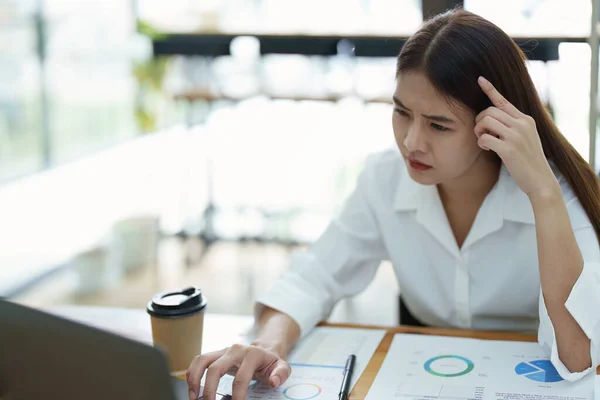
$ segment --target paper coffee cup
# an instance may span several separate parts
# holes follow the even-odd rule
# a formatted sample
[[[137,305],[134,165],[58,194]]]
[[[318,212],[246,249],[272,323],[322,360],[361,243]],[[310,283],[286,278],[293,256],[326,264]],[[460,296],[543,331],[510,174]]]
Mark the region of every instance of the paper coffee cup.
[[[191,287],[180,291],[166,292],[155,295],[147,306],[147,311],[150,315],[151,321],[153,342],[155,346],[160,348],[166,353],[172,373],[181,373],[186,371],[194,357],[201,353],[204,315],[207,302],[198,288]]]

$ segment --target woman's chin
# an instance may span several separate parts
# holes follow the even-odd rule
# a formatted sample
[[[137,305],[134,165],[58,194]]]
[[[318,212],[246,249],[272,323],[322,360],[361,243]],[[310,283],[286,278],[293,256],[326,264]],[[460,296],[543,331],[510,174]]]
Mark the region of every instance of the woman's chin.
[[[409,167],[408,170],[409,175],[413,181],[423,185],[432,185],[440,183],[435,173],[435,169],[432,168],[426,171],[418,171],[413,169]]]

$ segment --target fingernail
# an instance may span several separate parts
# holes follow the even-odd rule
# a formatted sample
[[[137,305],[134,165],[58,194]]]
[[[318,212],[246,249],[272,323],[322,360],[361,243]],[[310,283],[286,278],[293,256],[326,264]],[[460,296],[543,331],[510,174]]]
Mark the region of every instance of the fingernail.
[[[281,379],[277,376],[276,376],[271,379],[271,384],[273,388],[277,388],[281,383]]]
[[[484,84],[488,82],[487,79],[483,78],[485,77],[480,76],[478,79],[480,83],[484,83]]]
[[[197,400],[197,398],[195,392],[192,390],[189,391],[189,396],[190,400]]]

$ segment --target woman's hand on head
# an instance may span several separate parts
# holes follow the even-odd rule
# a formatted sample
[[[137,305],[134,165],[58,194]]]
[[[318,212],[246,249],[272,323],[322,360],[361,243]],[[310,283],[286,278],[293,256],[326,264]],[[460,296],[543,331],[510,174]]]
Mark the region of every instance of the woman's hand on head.
[[[544,154],[535,122],[533,118],[521,112],[513,105],[488,81],[481,76],[478,81],[481,88],[491,101],[493,105],[476,116],[475,133],[478,139],[478,144],[482,149],[494,151],[501,158],[507,169],[522,191],[530,197],[556,190],[558,185],[555,177]]]
[[[291,374],[291,367],[278,353],[259,345],[242,345],[236,344],[228,348],[219,351],[196,356],[192,362],[187,372],[187,380],[190,400],[196,400],[200,394],[204,400],[215,400],[219,381],[227,373],[234,375],[232,400],[242,400],[246,398],[248,386],[253,379],[269,385],[274,388],[278,387],[286,381]],[[201,379],[206,371],[206,377],[203,393],[199,393]]]

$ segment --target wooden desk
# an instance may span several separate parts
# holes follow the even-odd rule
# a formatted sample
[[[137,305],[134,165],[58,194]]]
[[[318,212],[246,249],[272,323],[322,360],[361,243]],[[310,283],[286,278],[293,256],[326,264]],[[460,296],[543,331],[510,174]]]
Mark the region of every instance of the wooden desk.
[[[394,334],[405,333],[472,338],[478,339],[535,342],[537,337],[531,334],[445,329],[440,328],[390,327],[366,326],[362,325],[322,323],[321,326],[370,329],[385,329],[387,332],[367,367],[359,379],[350,396],[351,400],[361,400],[365,398],[382,364],[393,339]],[[91,307],[65,306],[48,309],[49,312],[129,337],[147,343],[151,343],[151,335],[149,317],[143,310]],[[233,343],[242,341],[242,334],[252,325],[252,318],[248,316],[243,316],[212,314],[206,314],[203,337],[203,352],[214,351],[228,346]],[[600,374],[600,368],[596,371]]]
[[[493,332],[466,330],[459,330],[435,328],[417,328],[411,327],[399,326],[397,327],[379,327],[379,329],[386,329],[387,332],[367,367],[359,379],[350,396],[350,400],[357,400],[365,398],[384,360],[393,338],[396,333],[405,333],[460,337],[493,340],[519,341],[534,342],[538,339],[534,335],[514,333]],[[343,327],[358,327],[355,325],[326,324],[326,326]],[[366,328],[362,325],[361,328]]]

